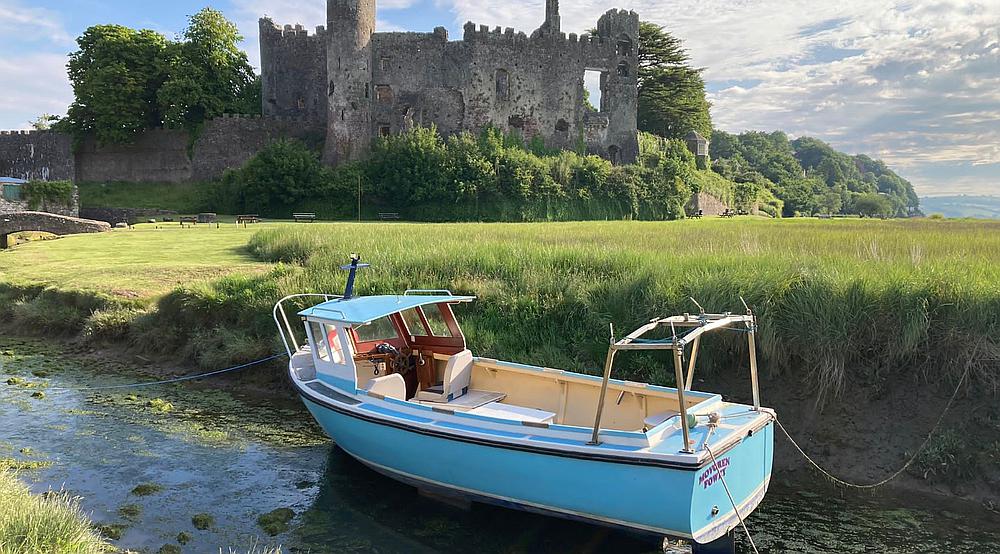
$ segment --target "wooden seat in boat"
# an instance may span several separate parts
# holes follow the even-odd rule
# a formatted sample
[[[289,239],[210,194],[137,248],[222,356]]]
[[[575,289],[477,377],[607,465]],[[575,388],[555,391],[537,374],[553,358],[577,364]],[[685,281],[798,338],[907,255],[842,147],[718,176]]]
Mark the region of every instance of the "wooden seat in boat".
[[[545,424],[553,424],[557,414],[550,412],[521,406],[505,404],[498,402],[494,402],[472,409],[467,413],[488,417],[534,423]]]

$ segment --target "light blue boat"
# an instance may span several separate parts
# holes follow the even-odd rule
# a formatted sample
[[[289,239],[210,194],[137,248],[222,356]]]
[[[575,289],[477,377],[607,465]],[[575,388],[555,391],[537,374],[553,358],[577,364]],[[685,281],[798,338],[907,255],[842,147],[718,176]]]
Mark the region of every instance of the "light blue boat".
[[[345,295],[293,295],[275,305],[274,316],[290,356],[289,377],[313,416],[344,451],[377,471],[433,493],[463,497],[551,515],[706,543],[723,538],[759,505],[768,487],[772,468],[774,411],[759,406],[753,315],[697,314],[655,319],[622,339],[612,339],[603,377],[476,357],[469,351],[452,307],[475,299],[442,291],[412,291],[396,296],[351,297],[355,270],[361,266],[355,257]],[[753,406],[723,401],[720,395],[690,390],[701,337],[713,331],[738,331],[748,336]],[[610,378],[616,353],[633,350],[665,350],[673,352],[678,389]],[[285,305],[309,306],[299,313],[305,328],[291,325]]]

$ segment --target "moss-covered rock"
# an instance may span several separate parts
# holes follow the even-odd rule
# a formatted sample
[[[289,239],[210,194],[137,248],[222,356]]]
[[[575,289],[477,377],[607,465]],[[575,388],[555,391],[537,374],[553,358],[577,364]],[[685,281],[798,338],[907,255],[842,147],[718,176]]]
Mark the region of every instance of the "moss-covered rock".
[[[261,529],[265,531],[269,536],[274,536],[288,531],[290,521],[295,517],[295,512],[289,508],[280,508],[259,516],[257,522]]]

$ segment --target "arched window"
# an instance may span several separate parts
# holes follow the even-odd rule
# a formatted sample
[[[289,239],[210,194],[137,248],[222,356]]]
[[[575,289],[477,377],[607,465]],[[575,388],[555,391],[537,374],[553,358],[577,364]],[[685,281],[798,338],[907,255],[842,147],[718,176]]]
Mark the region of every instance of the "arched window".
[[[503,69],[498,69],[495,76],[496,86],[496,96],[498,101],[504,101],[509,100],[510,92],[509,74],[507,70]]]
[[[631,56],[633,49],[633,42],[631,38],[627,34],[623,34],[618,38],[617,45],[617,54],[620,56]]]
[[[623,60],[622,62],[618,64],[617,69],[617,75],[623,77],[629,76],[630,70],[629,64]]]

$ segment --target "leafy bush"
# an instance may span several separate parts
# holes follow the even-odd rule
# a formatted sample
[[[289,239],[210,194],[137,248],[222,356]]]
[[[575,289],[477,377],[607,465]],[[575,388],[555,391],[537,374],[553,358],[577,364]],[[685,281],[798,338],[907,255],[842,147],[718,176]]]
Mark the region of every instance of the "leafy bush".
[[[83,338],[89,341],[118,342],[123,341],[128,337],[130,328],[134,322],[143,312],[138,308],[131,306],[109,306],[109,307],[95,311],[87,319],[83,325]]]
[[[74,186],[72,182],[68,181],[32,181],[22,186],[22,191],[23,197],[27,202],[31,210],[46,209],[50,206],[58,205],[69,207],[73,205],[74,195]]]
[[[226,172],[212,200],[220,206],[225,206],[230,213],[254,213],[271,216],[287,217],[291,207],[306,199],[328,195],[334,183],[330,170],[321,164],[318,154],[297,140],[279,140],[266,147],[241,168]]]

